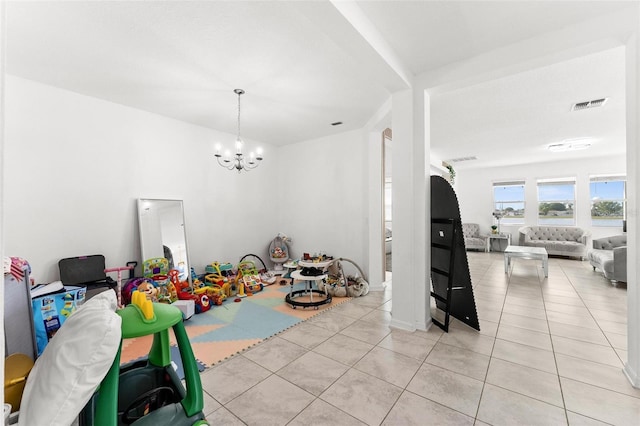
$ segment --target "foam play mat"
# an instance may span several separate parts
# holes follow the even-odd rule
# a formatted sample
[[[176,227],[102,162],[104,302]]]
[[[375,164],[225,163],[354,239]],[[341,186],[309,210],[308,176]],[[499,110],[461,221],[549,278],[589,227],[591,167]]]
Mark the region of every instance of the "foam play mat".
[[[202,369],[209,367],[297,324],[351,299],[347,297],[334,297],[331,303],[314,308],[293,308],[285,303],[285,297],[291,289],[289,285],[274,284],[251,296],[242,298],[240,302],[234,302],[234,298],[227,299],[222,305],[212,307],[209,311],[195,315],[185,322],[185,327],[193,349],[194,354]],[[128,339],[123,342],[121,362],[125,363],[148,355],[152,340],[152,335],[139,338]],[[296,283],[292,290],[300,290],[304,288],[304,283]],[[179,359],[174,361],[180,366]]]

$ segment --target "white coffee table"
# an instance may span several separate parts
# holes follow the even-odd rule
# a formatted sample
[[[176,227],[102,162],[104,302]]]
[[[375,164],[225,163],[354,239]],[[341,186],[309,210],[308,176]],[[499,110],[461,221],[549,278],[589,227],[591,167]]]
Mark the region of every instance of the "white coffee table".
[[[511,262],[511,258],[518,258],[538,260],[542,260],[542,266],[545,277],[548,277],[548,254],[545,248],[522,246],[515,246],[509,245],[504,252],[504,257],[505,273],[508,273]]]

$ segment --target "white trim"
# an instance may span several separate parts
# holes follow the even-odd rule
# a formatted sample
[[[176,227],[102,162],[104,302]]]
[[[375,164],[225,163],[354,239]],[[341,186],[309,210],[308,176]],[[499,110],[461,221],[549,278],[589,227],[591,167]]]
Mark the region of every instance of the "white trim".
[[[574,176],[575,177],[553,178],[541,178],[537,179],[537,185],[539,186],[550,185],[554,185],[571,184],[571,183],[575,184],[577,180],[578,179]]]
[[[625,375],[631,384],[634,388],[640,389],[640,376],[635,372],[632,369],[632,368],[627,361],[624,366],[623,371]]]
[[[416,322],[415,328],[418,330],[427,331],[430,329],[433,324],[432,318],[430,316],[430,312],[428,312],[428,315],[424,322]]]
[[[337,0],[329,0],[336,9],[362,37],[380,57],[385,64],[393,70],[394,75],[402,81],[406,87],[411,87],[413,80],[413,73],[409,68],[402,60],[399,55],[384,37],[378,29],[363,11],[357,3]]]
[[[383,291],[386,289],[387,285],[387,283],[391,283],[390,279],[389,281],[381,282],[381,283],[377,285],[371,285],[373,284],[369,283],[369,290],[370,292],[379,291]]]
[[[626,174],[622,174],[614,175],[609,174],[607,175],[590,175],[589,177],[589,181],[590,183],[597,182],[620,181],[626,181]]]
[[[390,327],[399,329],[409,331],[411,332],[416,331],[416,327],[412,324],[408,322],[402,321],[396,319],[392,319],[389,325]]]
[[[492,185],[493,187],[498,186],[525,186],[526,184],[526,180],[524,179],[519,180],[517,179],[511,179],[507,180],[496,180],[492,181]]]

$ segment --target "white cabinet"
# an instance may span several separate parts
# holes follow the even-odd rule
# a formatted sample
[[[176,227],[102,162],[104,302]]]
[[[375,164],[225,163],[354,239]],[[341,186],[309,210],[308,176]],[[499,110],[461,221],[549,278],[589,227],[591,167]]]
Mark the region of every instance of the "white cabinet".
[[[30,357],[35,360],[37,356],[31,298],[29,274],[25,265],[23,279],[19,282],[12,274],[5,274],[4,279],[4,320],[5,342],[5,356],[16,353],[21,353]]]

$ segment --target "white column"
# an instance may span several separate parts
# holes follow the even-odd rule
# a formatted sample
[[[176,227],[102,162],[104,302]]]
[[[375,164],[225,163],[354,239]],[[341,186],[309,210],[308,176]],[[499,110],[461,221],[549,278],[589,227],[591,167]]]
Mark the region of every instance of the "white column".
[[[640,97],[640,43],[639,39],[640,23],[640,6],[636,10],[636,30],[634,36],[626,43],[626,110],[627,150],[627,237],[630,242],[628,246],[627,269],[628,280],[627,287],[628,309],[628,351],[624,371],[632,385],[640,389],[640,292],[638,287],[639,279],[640,249],[640,234],[638,230],[640,223],[638,219],[638,200],[640,200],[640,188],[637,171],[640,166],[640,150],[637,146],[640,141],[639,101]]]
[[[414,191],[416,206],[414,220],[416,236],[414,258],[414,273],[418,284],[414,294],[416,318],[415,324],[417,329],[426,330],[432,325],[430,309],[430,287],[431,249],[430,230],[431,224],[430,181],[430,99],[425,89],[416,89],[414,93],[414,135],[416,149],[414,153]]]
[[[425,95],[423,90],[405,90],[392,95],[393,115],[392,121],[393,141],[393,156],[392,160],[393,178],[392,189],[393,203],[393,301],[391,326],[409,330],[426,329],[430,326],[430,316],[428,310],[428,279],[425,271],[430,270],[430,261],[426,254],[425,212],[428,207],[425,160],[428,150],[425,138]]]

